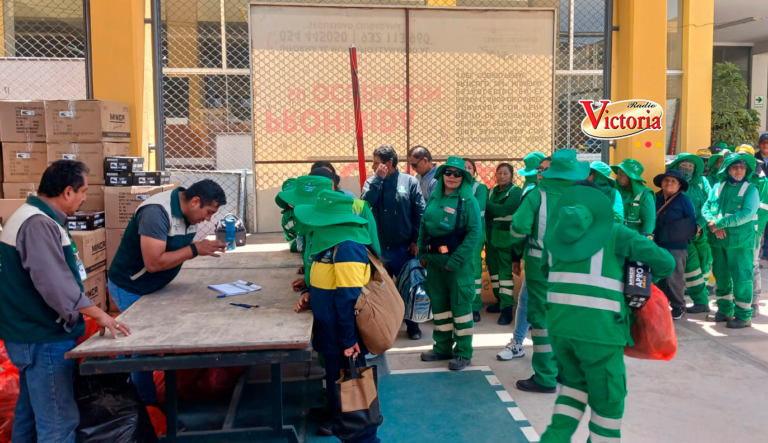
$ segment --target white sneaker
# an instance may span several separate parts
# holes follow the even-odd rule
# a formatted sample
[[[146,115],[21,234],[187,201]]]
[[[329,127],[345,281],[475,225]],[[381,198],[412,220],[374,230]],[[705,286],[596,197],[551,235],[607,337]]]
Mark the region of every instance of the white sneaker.
[[[497,359],[503,361],[508,361],[514,358],[524,357],[525,353],[524,349],[522,345],[517,343],[513,337],[509,344],[501,351],[497,355]]]

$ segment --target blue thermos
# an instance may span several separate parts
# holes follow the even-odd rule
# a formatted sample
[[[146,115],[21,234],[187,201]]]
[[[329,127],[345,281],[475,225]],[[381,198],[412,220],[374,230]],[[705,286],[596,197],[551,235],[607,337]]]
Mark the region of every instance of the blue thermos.
[[[225,217],[226,235],[227,250],[234,250],[236,246],[236,218],[230,214],[229,216]]]

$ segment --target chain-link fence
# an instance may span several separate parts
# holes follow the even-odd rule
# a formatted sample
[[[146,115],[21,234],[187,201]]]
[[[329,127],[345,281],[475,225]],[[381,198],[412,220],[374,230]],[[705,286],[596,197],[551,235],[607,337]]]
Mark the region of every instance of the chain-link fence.
[[[492,186],[494,166],[505,160],[520,168],[524,155],[536,149],[550,154],[554,149],[573,148],[599,159],[600,143],[585,136],[580,127],[584,114],[577,100],[603,98],[604,40],[604,0],[313,0],[294,3],[412,7],[407,39],[402,9],[378,8],[368,29],[354,28],[353,34],[325,19],[327,8],[303,8],[304,15],[280,28],[275,21],[251,22],[255,32],[268,28],[264,48],[253,47],[249,54],[248,0],[161,0],[162,58],[166,167],[191,171],[244,169],[255,173],[257,199],[245,189],[224,187],[229,196],[246,194],[246,220],[253,231],[258,213],[258,231],[279,230],[273,200],[284,179],[308,173],[314,160],[329,160],[342,178],[342,187],[355,191],[359,190],[351,100],[347,100],[350,79],[347,49],[353,43],[358,47],[360,83],[371,99],[362,103],[367,160],[378,145],[390,144],[399,152],[401,172],[407,170],[406,147],[421,144],[428,147],[439,162],[450,154],[476,158],[482,179]],[[491,41],[482,50],[462,55],[459,50],[425,51],[424,47],[437,47],[459,28],[471,41],[474,30],[483,32],[472,13],[452,20],[452,28],[440,27],[426,6],[477,8],[554,8],[554,54],[522,54]],[[537,21],[525,18],[504,30],[509,38],[525,40],[526,29]],[[460,114],[463,127],[447,129],[444,116]],[[507,109],[480,108],[486,97],[495,103],[508,104]],[[288,49],[277,53],[268,50],[277,43]],[[520,125],[521,115],[527,115],[532,124]],[[488,120],[484,127],[474,125],[477,120]],[[510,96],[507,102],[498,99],[499,94]],[[436,31],[428,29],[430,22],[438,27]],[[307,25],[297,29],[296,20]],[[409,85],[406,93],[398,85]]]
[[[87,99],[86,62],[86,29],[83,0],[1,0],[0,6],[0,99]]]

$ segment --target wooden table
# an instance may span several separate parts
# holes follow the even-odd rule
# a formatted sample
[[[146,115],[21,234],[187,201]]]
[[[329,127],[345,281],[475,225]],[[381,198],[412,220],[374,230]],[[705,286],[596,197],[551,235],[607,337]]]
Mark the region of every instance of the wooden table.
[[[282,380],[281,364],[308,361],[311,357],[310,339],[313,319],[310,312],[294,313],[298,295],[290,289],[290,282],[297,277],[296,266],[301,261],[288,257],[281,262],[266,257],[276,251],[263,251],[251,253],[230,254],[218,259],[208,259],[216,269],[185,266],[173,282],[158,292],[143,297],[116,319],[131,326],[132,336],[112,339],[95,335],[67,354],[68,358],[87,358],[79,367],[82,375],[143,371],[165,370],[168,433],[166,441],[252,441],[265,435],[280,436],[298,443],[295,427],[283,425]],[[271,367],[272,427],[235,429],[233,425],[249,370],[245,371],[237,385],[222,430],[201,432],[178,432],[178,410],[176,386],[176,370],[183,369],[267,365]],[[239,296],[216,298],[217,293],[206,287],[211,284],[231,282],[240,279],[263,286],[261,291]],[[230,302],[243,303],[260,306],[252,309],[231,306]],[[107,357],[117,355],[141,355],[135,358],[115,359]],[[268,267],[276,263],[284,263],[283,267]],[[240,265],[233,269],[232,260]],[[248,260],[247,255],[254,255],[253,260]]]

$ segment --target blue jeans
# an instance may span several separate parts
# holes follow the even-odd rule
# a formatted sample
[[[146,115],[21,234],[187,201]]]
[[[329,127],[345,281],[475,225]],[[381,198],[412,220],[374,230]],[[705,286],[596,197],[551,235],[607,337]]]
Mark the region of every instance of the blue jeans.
[[[74,396],[73,382],[75,363],[75,359],[65,359],[64,354],[76,346],[76,338],[59,342],[32,344],[24,344],[5,342],[5,346],[11,362],[19,371],[20,389],[15,411],[11,441],[21,443],[47,442],[58,443],[75,443],[75,432],[80,420],[79,412]]]
[[[131,375],[132,380],[145,404],[151,404],[157,401],[156,387],[154,381],[153,372],[132,372]],[[121,289],[108,279],[108,286],[109,292],[113,299],[116,303],[120,312],[123,312],[142,297],[141,296]]]
[[[515,319],[515,327],[513,335],[515,340],[518,344],[522,344],[525,338],[530,325],[530,324],[527,320],[527,315],[528,293],[526,281],[524,279],[518,297],[518,304]]]

